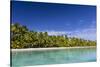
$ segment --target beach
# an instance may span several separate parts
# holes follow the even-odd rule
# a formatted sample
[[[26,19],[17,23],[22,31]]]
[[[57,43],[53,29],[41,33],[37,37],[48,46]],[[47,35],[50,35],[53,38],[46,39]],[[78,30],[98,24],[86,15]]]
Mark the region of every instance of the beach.
[[[12,52],[16,52],[17,50],[17,52],[24,51],[39,51],[43,50],[41,51],[46,50],[54,50],[67,49],[71,49],[84,48],[96,48],[96,46],[85,46],[83,47],[57,47],[45,48],[31,48],[19,49],[11,49]]]

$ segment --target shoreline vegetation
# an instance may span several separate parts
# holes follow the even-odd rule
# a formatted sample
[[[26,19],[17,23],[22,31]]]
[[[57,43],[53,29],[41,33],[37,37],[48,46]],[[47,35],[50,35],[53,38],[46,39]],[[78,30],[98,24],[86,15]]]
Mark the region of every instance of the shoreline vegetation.
[[[51,50],[56,50],[67,49],[71,49],[84,48],[96,48],[96,46],[86,46],[84,47],[58,47],[46,48],[31,48],[19,49],[11,49],[12,52],[16,52],[27,51],[38,51]]]
[[[48,32],[38,32],[33,30],[31,31],[25,26],[22,25],[18,23],[14,23],[16,24],[11,24],[11,49],[19,49],[17,50],[22,49],[22,50],[25,49],[32,49],[32,50],[36,48],[36,49],[40,48],[38,49],[42,48],[40,49],[45,48],[45,49],[52,48],[62,48],[62,47],[66,48],[66,47],[70,48],[71,46],[71,48],[78,47],[88,47],[86,46],[91,47],[92,46],[96,47],[96,39],[95,41],[87,40],[79,38],[73,37],[68,37],[66,33],[66,35],[48,35]]]

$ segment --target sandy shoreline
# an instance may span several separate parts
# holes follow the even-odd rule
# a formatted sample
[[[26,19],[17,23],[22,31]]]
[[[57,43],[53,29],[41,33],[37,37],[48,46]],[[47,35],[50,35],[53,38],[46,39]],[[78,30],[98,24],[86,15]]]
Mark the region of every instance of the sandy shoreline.
[[[35,51],[48,50],[54,50],[63,49],[67,49],[80,48],[96,48],[96,46],[87,46],[83,47],[58,47],[46,48],[31,48],[19,49],[11,49],[12,52],[17,51]]]

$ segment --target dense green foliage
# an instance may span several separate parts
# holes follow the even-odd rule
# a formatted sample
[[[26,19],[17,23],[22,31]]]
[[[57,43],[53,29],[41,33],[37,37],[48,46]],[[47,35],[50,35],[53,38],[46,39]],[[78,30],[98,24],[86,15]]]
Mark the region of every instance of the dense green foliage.
[[[67,47],[82,46],[96,46],[96,41],[85,40],[83,39],[72,37],[67,37],[67,35],[57,36],[49,36],[47,32],[43,32],[29,31],[26,26],[23,26],[17,23],[16,24],[12,24],[11,27],[11,48],[15,48],[13,49],[20,48],[37,48],[42,47],[40,48],[45,47]]]

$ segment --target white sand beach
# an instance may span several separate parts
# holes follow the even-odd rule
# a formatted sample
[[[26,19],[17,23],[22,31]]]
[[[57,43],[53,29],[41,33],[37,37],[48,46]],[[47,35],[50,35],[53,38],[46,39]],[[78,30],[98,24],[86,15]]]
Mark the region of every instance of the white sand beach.
[[[11,49],[12,52],[19,51],[35,51],[48,50],[56,50],[63,49],[67,49],[80,48],[96,48],[96,46],[86,46],[82,47],[57,47],[45,48],[31,48],[19,49]]]

